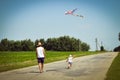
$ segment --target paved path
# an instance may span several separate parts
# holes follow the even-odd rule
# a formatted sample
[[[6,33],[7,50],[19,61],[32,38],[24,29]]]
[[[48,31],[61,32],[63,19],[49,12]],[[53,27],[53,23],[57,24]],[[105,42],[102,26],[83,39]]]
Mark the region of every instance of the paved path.
[[[104,80],[106,74],[113,60],[117,55],[117,53],[113,52],[106,52],[108,53],[93,55],[87,56],[76,58],[74,60],[73,67],[70,69],[66,69],[67,65],[66,61],[65,60],[61,61],[59,61],[51,63],[45,64],[45,72],[43,73],[39,73],[38,66],[34,66],[20,69],[4,72],[0,73],[0,80]]]

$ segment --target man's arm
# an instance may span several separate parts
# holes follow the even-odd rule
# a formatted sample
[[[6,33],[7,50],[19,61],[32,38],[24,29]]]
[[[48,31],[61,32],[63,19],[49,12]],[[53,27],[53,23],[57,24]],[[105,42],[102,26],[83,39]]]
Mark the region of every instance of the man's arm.
[[[44,47],[43,49],[44,59],[46,56]]]
[[[37,47],[36,50],[36,59],[38,56]]]

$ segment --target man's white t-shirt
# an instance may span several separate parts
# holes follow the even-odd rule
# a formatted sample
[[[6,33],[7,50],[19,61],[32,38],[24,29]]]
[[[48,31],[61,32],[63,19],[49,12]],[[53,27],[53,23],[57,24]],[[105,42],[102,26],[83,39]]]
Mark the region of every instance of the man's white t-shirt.
[[[37,47],[37,55],[38,53],[37,57],[40,58],[44,58],[44,48],[42,47]]]

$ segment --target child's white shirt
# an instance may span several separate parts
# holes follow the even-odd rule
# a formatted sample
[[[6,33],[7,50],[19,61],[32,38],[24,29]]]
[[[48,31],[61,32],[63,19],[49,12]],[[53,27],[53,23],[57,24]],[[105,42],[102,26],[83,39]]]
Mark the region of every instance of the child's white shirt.
[[[68,57],[68,62],[73,62],[73,59],[72,61],[73,57]]]

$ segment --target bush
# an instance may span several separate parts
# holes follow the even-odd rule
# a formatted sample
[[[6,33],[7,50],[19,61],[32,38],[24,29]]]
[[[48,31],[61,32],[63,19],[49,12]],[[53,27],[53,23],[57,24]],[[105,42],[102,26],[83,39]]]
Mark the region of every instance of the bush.
[[[118,52],[120,52],[120,46],[116,47],[113,51]]]

